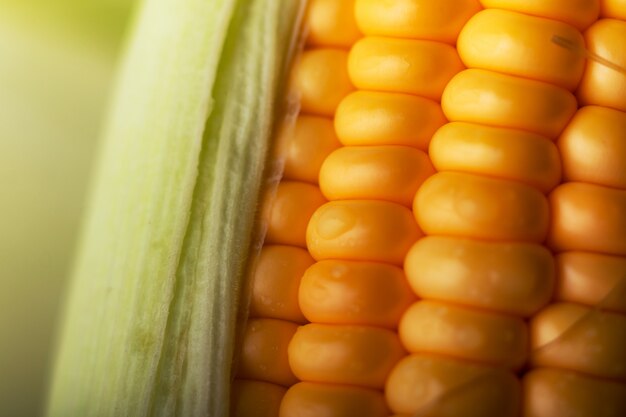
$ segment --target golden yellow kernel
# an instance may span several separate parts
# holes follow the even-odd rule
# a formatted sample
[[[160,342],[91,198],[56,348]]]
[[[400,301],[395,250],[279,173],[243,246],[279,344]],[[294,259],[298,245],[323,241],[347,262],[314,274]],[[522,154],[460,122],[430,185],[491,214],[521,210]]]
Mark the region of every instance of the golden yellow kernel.
[[[588,51],[615,65],[608,65],[604,62],[599,62],[593,59],[588,61],[586,69],[577,92],[580,103],[584,105],[596,105],[614,108],[626,112],[626,51],[623,46],[626,38],[626,21],[611,19],[600,19],[591,26],[584,34]],[[615,66],[622,69],[618,70]]]
[[[348,325],[336,325],[311,323],[299,328],[293,337],[288,347],[289,363],[294,373],[301,381],[318,382],[352,385],[369,388],[382,388],[391,369],[395,364],[405,353],[395,332],[377,327]]]
[[[621,417],[626,415],[626,384],[603,379],[599,379],[560,369],[540,368],[526,373],[523,379],[523,417],[585,416]]]
[[[370,91],[357,91],[346,96],[337,109],[335,120],[336,131],[340,141],[344,146],[361,145],[403,145],[415,147],[426,151],[432,136],[439,127],[445,124],[446,120],[439,104],[432,100],[417,96],[405,94],[376,92]]]
[[[417,225],[410,210],[403,206],[389,202],[369,200],[345,200],[329,202],[319,208],[312,217],[307,229],[307,246],[311,254],[316,260],[331,259],[338,259],[379,262],[401,265],[409,248],[422,234]]]
[[[364,34],[438,41],[454,45],[460,30],[470,17],[482,8],[478,0],[399,0],[391,1],[369,0],[357,0],[355,6],[356,21]]]
[[[482,4],[485,8],[494,8],[510,10],[541,17],[557,20],[573,25],[579,30],[583,30],[597,19],[600,8],[600,0],[552,0],[548,1],[544,0],[480,0]]]
[[[232,386],[231,417],[276,417],[279,411],[281,402],[287,388],[275,384],[259,381],[236,379]]]
[[[366,37],[357,42],[351,49],[348,61],[348,70],[352,83],[359,89],[391,92],[413,94],[434,100],[439,101],[446,85],[453,76],[464,68],[454,46],[433,41],[400,39],[377,37]]]
[[[470,362],[437,355],[425,354],[411,354],[400,361],[393,369],[386,383],[385,393],[389,406],[394,412],[409,416],[419,415],[443,417],[482,417],[487,416],[510,417],[519,417],[521,402],[520,382],[512,373],[501,368],[485,366]]]
[[[623,136],[626,131],[626,113],[606,107],[594,106],[587,106],[579,109],[556,142],[561,156],[563,167],[563,180],[568,181],[577,181],[597,184],[617,188],[626,189],[626,143]]]
[[[544,136],[522,130],[494,127],[471,123],[453,122],[445,125],[438,130],[433,137],[429,149],[429,155],[437,171],[456,171],[486,175],[498,178],[519,181],[537,188],[543,192],[548,192],[561,182],[561,163],[559,153],[554,143]]]
[[[521,318],[465,307],[457,306],[449,303],[427,300],[416,301],[409,307],[400,321],[398,331],[401,341],[409,352],[418,353],[435,353],[512,369],[519,369],[526,359],[528,351],[528,331],[525,323]]]
[[[299,325],[288,321],[263,318],[265,319],[250,319],[247,324],[242,343],[242,348],[237,369],[237,378],[251,379],[269,382],[284,386],[290,386],[298,381],[290,368],[287,354],[288,346]]]
[[[486,9],[474,15],[464,27],[459,36],[457,47],[461,59],[467,67],[485,69],[546,82],[571,90],[576,88],[582,76],[585,62],[585,57],[568,48],[563,48],[551,41],[554,36],[565,39],[577,49],[585,48],[582,34],[573,26],[553,20],[500,9]]]
[[[256,264],[255,272],[252,278],[252,287],[250,305],[250,317],[281,319],[301,323],[307,322],[298,305],[297,298],[301,279],[306,269],[315,263],[306,249],[291,246],[273,245],[265,245],[262,249]]]
[[[420,227],[426,234],[444,235],[503,241],[519,240],[538,243],[543,241],[547,233],[549,222],[549,209],[546,197],[534,187],[508,180],[495,179],[477,175],[453,172],[439,172],[426,180],[419,190],[414,201],[413,211]]]
[[[405,262],[405,271],[410,284],[417,295],[423,298],[443,301],[526,317],[533,314],[550,301],[555,281],[555,269],[552,254],[543,245],[517,242],[488,242],[472,239],[438,236],[428,236],[419,240],[408,253]]]
[[[307,31],[307,44],[311,46],[332,46],[349,48],[361,35],[356,23],[354,15],[354,0],[310,0],[304,22],[304,26]]]
[[[276,194],[271,202],[271,208],[269,216],[267,233],[266,238],[266,243],[276,244],[291,245],[306,248],[306,231],[309,220],[313,213],[326,201],[318,187],[307,183],[291,181],[282,181],[277,188]]]
[[[380,263],[337,260],[324,260],[316,263],[307,270],[302,279],[299,292],[299,304],[308,320],[315,323],[368,325],[390,328],[396,328],[402,314],[415,298],[406,281],[403,271],[398,267]]]
[[[319,181],[321,191],[328,200],[359,199],[372,199],[390,201],[410,207],[415,194],[425,179],[432,175],[435,171],[426,153],[415,148],[402,146],[352,146],[340,148],[331,153],[324,162],[321,168]]]
[[[353,386],[328,384],[324,383],[301,382],[291,387],[285,395],[281,405],[279,417],[346,417],[350,416],[367,417],[385,417],[389,414],[381,391]]]
[[[460,121],[525,130],[545,136],[551,139],[556,138],[565,127],[577,108],[576,98],[567,90],[548,83],[498,73],[481,69],[467,69],[456,75],[447,85],[442,97],[442,107],[445,115],[451,121]]]
[[[626,257],[622,257],[586,252],[573,251],[559,254],[555,257],[557,272],[555,295],[556,300],[572,302],[626,314]]]
[[[577,182],[570,182],[559,185],[550,195],[551,220],[548,241],[549,245],[558,252],[575,250],[626,256],[626,215],[626,191],[592,184]]]
[[[626,346],[626,315],[604,311],[571,303],[553,303],[538,313],[530,322],[531,348],[530,362],[534,367],[553,367],[580,372],[594,376],[618,379],[626,381],[626,355],[624,355],[624,346]]]
[[[623,20],[626,20],[626,0],[600,0],[600,16],[604,18],[611,18]]]
[[[304,115],[300,115],[297,119],[293,131],[291,132],[291,137],[287,138],[285,157],[284,174],[284,179],[308,182],[314,184],[318,183],[319,170],[325,158],[334,150],[341,146],[336,136],[332,119],[328,118]]]
[[[305,113],[332,117],[340,101],[349,93],[354,90],[347,73],[347,66],[348,52],[340,49],[332,48],[306,49],[301,55],[293,71],[292,89],[300,95],[301,110]]]

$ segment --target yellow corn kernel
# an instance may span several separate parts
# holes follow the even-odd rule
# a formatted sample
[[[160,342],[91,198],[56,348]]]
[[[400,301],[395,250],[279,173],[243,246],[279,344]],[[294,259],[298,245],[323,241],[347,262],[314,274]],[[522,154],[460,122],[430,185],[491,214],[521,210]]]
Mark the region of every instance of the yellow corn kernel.
[[[554,36],[562,38],[579,50],[584,49],[584,40],[582,34],[573,26],[550,19],[531,16],[516,12],[496,9],[486,9],[474,15],[463,28],[458,39],[457,48],[462,61],[468,68],[481,68],[550,83],[571,90],[576,88],[582,76],[585,60],[583,55],[562,47],[551,41]]]
[[[495,8],[516,11],[536,16],[548,18],[564,22],[572,25],[581,30],[587,27],[597,19],[600,8],[600,0],[552,0],[548,1],[544,0],[480,0],[483,6],[487,8]]]
[[[432,175],[435,171],[427,155],[422,151],[414,148],[403,146],[351,146],[337,149],[328,156],[321,167],[319,179],[321,191],[328,200],[359,199],[372,199],[390,201],[410,207],[417,190],[424,180]]]
[[[319,261],[309,268],[302,278],[299,293],[299,304],[308,321],[319,323],[369,325],[395,329],[405,309],[416,299],[407,283],[402,269],[395,266],[379,263],[336,260]]]
[[[354,89],[348,77],[347,66],[348,53],[344,50],[328,48],[306,50],[302,53],[299,61],[296,65],[293,72],[293,83],[292,90],[300,94],[300,104],[302,112],[324,116],[332,116],[342,98]]]
[[[409,38],[438,41],[454,45],[459,32],[467,20],[482,7],[477,0],[397,0],[393,1],[367,0],[357,0],[355,6],[355,12],[358,25],[365,34],[404,38]]]
[[[626,190],[620,190],[591,184],[575,182],[560,184],[550,195],[551,219],[548,241],[553,249],[559,252],[574,250],[597,252],[625,256],[626,252]]]
[[[318,184],[318,177],[320,168],[325,158],[334,150],[341,146],[335,134],[332,120],[328,118],[300,115],[297,119],[286,145],[284,172],[284,178],[288,180],[294,180],[308,182],[314,184]]]
[[[535,242],[542,242],[546,236],[549,221],[548,204],[545,196],[533,187],[512,181],[496,179],[470,174],[451,172],[439,172],[425,181],[419,190],[414,201],[413,209],[419,225],[426,234],[438,234],[494,240],[517,240]]]
[[[298,382],[289,365],[287,351],[289,343],[299,325],[287,321],[262,318],[264,319],[250,319],[247,324],[242,343],[242,350],[238,367],[237,378],[250,379],[265,381],[285,386],[289,386]]]
[[[398,204],[389,202],[369,200],[345,200],[329,202],[318,209],[311,218],[307,230],[307,246],[311,254],[316,260],[331,259],[355,260],[381,262],[402,265],[405,255],[410,247],[422,234],[415,222],[410,210]]]
[[[447,85],[442,97],[442,107],[445,115],[451,121],[462,121],[525,130],[555,139],[561,132],[577,109],[576,98],[568,90],[546,83],[480,69],[467,69],[457,74]]]
[[[250,316],[280,319],[302,323],[307,322],[301,311],[297,301],[298,293],[301,279],[307,268],[314,264],[314,260],[306,250],[298,247],[277,245],[265,245],[260,253],[252,280],[252,286],[250,306]]]
[[[605,377],[626,380],[626,356],[623,351],[626,344],[626,315],[597,310],[571,303],[554,303],[540,311],[530,322],[531,346],[531,363],[535,366],[555,367],[580,372],[594,376]]]
[[[382,328],[366,326],[334,325],[312,323],[301,327],[297,330],[289,344],[288,353],[290,366],[296,376],[303,381],[353,385],[371,388],[382,388],[391,369],[394,365],[405,353],[395,332]]]
[[[444,125],[433,136],[429,149],[429,155],[437,171],[458,171],[479,174],[518,181],[534,186],[543,192],[548,192],[560,182],[561,174],[561,164],[558,150],[554,143],[545,137],[526,131],[480,125],[472,123],[455,122]]]
[[[544,368],[532,370],[523,377],[523,417],[548,417],[561,416],[565,417],[586,416],[623,417],[626,413],[626,384],[600,379],[593,378],[576,373],[557,369]]]
[[[288,181],[282,181],[279,185],[272,203],[268,224],[266,243],[291,245],[306,248],[306,230],[309,219],[318,207],[322,206],[326,201],[318,187],[310,184],[300,182]]]
[[[487,416],[510,417],[518,417],[520,408],[520,384],[513,374],[501,368],[494,368],[473,363],[440,356],[421,354],[411,354],[400,361],[393,369],[386,384],[385,394],[390,407],[394,412],[412,415],[446,417],[482,417]]]
[[[608,310],[626,314],[626,258],[583,252],[564,252],[555,257],[557,272],[555,298],[560,301],[567,301],[592,306],[599,306],[604,310]]]
[[[279,417],[345,417],[349,416],[368,417],[386,417],[388,412],[383,395],[380,391],[353,386],[346,386],[307,382],[301,382],[292,386],[285,395],[281,405]]]
[[[305,27],[308,31],[307,44],[313,46],[331,46],[350,47],[361,35],[356,23],[354,15],[354,0],[310,0],[305,19]]]
[[[586,182],[626,189],[626,142],[623,137],[626,130],[626,113],[605,107],[595,106],[587,106],[578,110],[558,140],[557,144],[562,158],[564,180]]]
[[[435,353],[518,370],[525,361],[527,354],[528,333],[524,321],[520,318],[429,300],[422,300],[416,302],[408,308],[400,322],[398,332],[403,345],[411,352]]]
[[[405,94],[358,91],[348,95],[340,104],[335,115],[335,127],[340,141],[344,146],[359,145],[401,145],[412,146],[422,150],[427,150],[429,141],[437,129],[445,124],[446,120],[440,106],[437,102],[417,96]]]
[[[348,70],[351,80],[356,87],[360,89],[414,94],[438,101],[447,83],[453,76],[464,68],[454,47],[450,45],[434,41],[399,39],[376,37],[366,37],[355,43],[351,50],[348,61]]]
[[[597,105],[609,107],[626,112],[626,51],[624,47],[624,39],[626,39],[626,21],[611,19],[602,19],[595,22],[584,34],[587,48],[591,52],[625,69],[621,72],[594,60],[589,60],[577,93],[581,105]]]
[[[276,417],[279,411],[281,402],[286,391],[284,387],[278,385],[260,381],[244,380],[236,379],[232,386],[231,417]]]
[[[618,19],[622,20],[626,20],[626,0],[600,0],[600,15],[601,17]]]
[[[428,236],[419,240],[408,253],[405,262],[405,270],[409,283],[419,297],[443,301],[526,317],[535,313],[551,299],[554,282],[555,269],[552,254],[542,245],[517,242],[488,242],[470,239],[438,236]]]

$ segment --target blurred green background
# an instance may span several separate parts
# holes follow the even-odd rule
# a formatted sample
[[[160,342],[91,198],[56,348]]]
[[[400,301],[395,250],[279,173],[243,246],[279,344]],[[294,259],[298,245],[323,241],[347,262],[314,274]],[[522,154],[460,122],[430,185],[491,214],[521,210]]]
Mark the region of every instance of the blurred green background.
[[[28,417],[42,414],[56,328],[89,179],[90,170],[124,38],[136,1],[128,0],[0,0],[0,417]]]

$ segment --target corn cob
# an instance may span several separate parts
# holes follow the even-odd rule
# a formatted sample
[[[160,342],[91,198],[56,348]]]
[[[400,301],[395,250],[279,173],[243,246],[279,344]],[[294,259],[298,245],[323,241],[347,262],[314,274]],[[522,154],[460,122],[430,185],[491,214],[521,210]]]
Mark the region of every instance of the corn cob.
[[[621,141],[626,131],[626,56],[616,40],[626,37],[626,4],[621,0],[461,0],[436,2],[424,0],[311,0],[304,25],[309,29],[306,46],[294,70],[291,88],[299,93],[301,111],[293,129],[286,129],[274,156],[284,165],[284,177],[267,203],[267,234],[251,281],[250,316],[243,329],[230,415],[295,417],[412,415],[529,417],[589,415],[618,416],[626,413],[626,273],[626,176],[622,173],[626,149]]]

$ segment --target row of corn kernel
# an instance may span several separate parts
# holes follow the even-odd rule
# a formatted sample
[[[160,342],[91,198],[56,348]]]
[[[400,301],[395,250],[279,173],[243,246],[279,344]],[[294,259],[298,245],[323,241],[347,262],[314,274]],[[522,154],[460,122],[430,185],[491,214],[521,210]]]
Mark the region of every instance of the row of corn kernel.
[[[315,262],[306,249],[305,234],[309,219],[315,210],[325,202],[317,184],[319,169],[323,160],[331,151],[340,146],[334,133],[332,117],[339,100],[352,89],[345,70],[347,53],[344,49],[350,46],[359,34],[355,26],[350,27],[346,9],[335,0],[317,0],[310,3],[304,23],[309,32],[306,41],[306,46],[294,71],[291,89],[300,94],[301,111],[292,130],[286,130],[278,141],[277,157],[284,161],[284,175],[270,203],[267,234],[252,279],[249,319],[243,340],[237,376],[233,386],[232,417],[277,417],[286,391],[298,381],[288,362],[287,352],[289,344],[299,325],[307,322],[298,304],[299,283],[305,271]]]
[[[524,209],[505,201],[505,207],[497,207],[499,194],[504,188],[512,188],[513,197],[531,198],[530,210],[538,199],[540,208],[547,212],[545,198],[531,187],[507,181],[491,180],[468,174],[439,173],[426,180],[414,201],[414,214],[425,233],[439,235],[423,238],[412,248],[405,263],[405,269],[412,287],[423,300],[414,303],[403,316],[399,329],[401,340],[411,353],[394,368],[387,383],[386,394],[390,406],[395,413],[448,413],[452,415],[518,415],[520,400],[519,382],[509,368],[519,368],[525,360],[527,333],[523,320],[500,313],[528,314],[546,302],[550,295],[550,284],[542,285],[543,273],[552,267],[549,253],[537,245],[512,243],[504,245],[472,240],[475,236],[495,240],[507,239],[521,232],[528,224],[513,225],[507,229],[506,219],[498,219],[498,211],[512,208],[523,216],[529,216]],[[502,138],[510,136],[512,132],[486,128],[474,133],[471,123],[447,125],[438,130],[430,145],[430,154],[436,169],[482,173],[485,165],[502,172],[520,175],[531,172],[540,183],[544,179],[518,162],[517,168],[508,166],[510,161],[485,161],[491,145],[492,154],[505,153],[499,157],[513,159],[525,145],[524,136],[517,139],[517,150],[501,143]],[[459,32],[466,22],[482,18],[478,1],[448,2],[403,1],[398,3],[417,6],[413,15],[393,13],[378,2],[369,2],[372,7],[370,33],[422,38],[427,36],[434,47],[436,41],[456,42]],[[450,48],[458,63],[455,71],[445,74],[447,67],[438,64],[439,73],[445,81],[440,85],[439,96],[451,79],[457,79],[466,73],[454,49]],[[535,148],[552,150],[552,161],[557,161],[557,178],[552,178],[553,185],[558,179],[558,157],[555,150],[540,137],[535,139]],[[513,295],[523,286],[532,287],[536,282],[540,283],[535,293],[524,293],[524,300]],[[527,259],[539,260],[529,268],[513,271],[518,275],[509,277],[513,266],[524,266]],[[436,161],[432,151],[436,141],[443,145]],[[496,200],[490,212],[482,211],[492,197]],[[530,235],[540,233],[535,226]],[[491,143],[479,143],[486,137]],[[532,148],[526,151],[527,156],[533,152]],[[424,19],[416,25],[414,19]]]
[[[338,109],[336,120],[337,133],[345,147],[337,151],[326,160],[320,173],[321,188],[329,198],[348,199],[353,201],[335,206],[352,210],[373,211],[377,204],[395,208],[386,217],[370,216],[373,223],[358,235],[346,237],[341,229],[341,238],[357,238],[367,244],[359,248],[356,259],[400,264],[406,251],[416,237],[407,233],[413,226],[410,212],[398,208],[397,204],[411,206],[415,193],[424,180],[433,174],[433,167],[424,153],[434,132],[445,122],[439,103],[444,86],[463,67],[453,46],[457,34],[464,22],[480,8],[476,1],[456,2],[398,2],[392,3],[357,0],[355,12],[359,25],[368,36],[356,44],[350,53],[349,70],[353,83],[362,90],[347,97]],[[437,395],[431,388],[447,378],[473,378],[484,368],[443,357],[435,350],[413,355],[402,361],[406,366],[395,367],[400,378],[386,386],[386,399],[393,412],[414,412],[429,395]],[[411,339],[415,334],[428,333],[427,327],[400,334],[401,342],[411,350]],[[342,251],[337,255],[355,257],[351,251]],[[311,226],[320,228],[314,216]],[[431,332],[418,340],[437,335]],[[381,236],[371,240],[372,232]],[[346,224],[351,217],[345,214]]]
[[[446,116],[452,121],[433,138],[431,156],[437,169],[462,171],[470,174],[457,174],[456,196],[448,197],[456,212],[447,225],[421,226],[428,232],[492,241],[496,243],[457,241],[453,248],[470,247],[480,260],[480,267],[471,266],[477,261],[467,256],[452,255],[448,258],[472,268],[473,282],[479,282],[480,301],[466,294],[457,296],[457,301],[473,306],[525,317],[533,315],[550,300],[554,283],[554,263],[550,252],[541,244],[547,236],[549,225],[549,207],[545,195],[560,182],[561,167],[558,152],[553,142],[576,110],[576,99],[571,92],[579,83],[584,66],[584,57],[561,47],[552,41],[554,37],[582,49],[583,37],[575,25],[594,19],[585,8],[551,2],[493,0],[481,2],[487,8],[474,16],[465,26],[460,34],[457,47],[462,60],[469,67],[447,86],[442,103]],[[517,337],[495,347],[498,353],[526,362],[527,357],[528,326],[518,318]],[[489,410],[491,415],[528,415],[530,403],[538,397],[520,396],[524,391],[518,384],[507,394],[516,407]],[[417,216],[427,223],[439,218],[424,209]],[[471,156],[462,162],[449,153],[458,152],[460,146]],[[487,340],[494,339],[497,329],[484,327],[482,335]],[[416,200],[428,203],[430,190],[422,189]],[[455,144],[451,149],[444,146],[450,143]]]
[[[459,40],[459,51],[465,64],[471,67],[484,67],[488,69],[562,86],[571,89],[575,88],[582,73],[582,54],[576,52],[582,49],[582,36],[572,28],[545,18],[558,18],[567,21],[571,16],[555,16],[552,12],[559,12],[566,9],[549,10],[555,4],[530,4],[533,8],[532,13],[542,15],[543,19],[521,14],[515,17],[509,10],[490,10],[482,13],[483,20],[472,19],[464,29]],[[553,408],[557,403],[558,413],[579,411],[580,402],[572,406],[572,392],[563,393],[560,379],[567,380],[570,388],[574,385],[567,376],[554,370],[550,371],[538,370],[527,375],[524,380],[524,389],[523,414],[529,417],[554,415],[557,411]],[[555,107],[543,109],[546,121],[559,121],[551,126],[544,124],[540,118],[534,120],[534,125],[525,125],[526,129],[544,134],[552,134],[559,131],[570,116],[568,102],[574,101],[561,91],[551,90],[552,100],[543,100]],[[546,343],[546,338],[554,337],[554,330],[564,325],[562,316],[568,311],[550,306],[535,317],[531,323],[531,347]],[[581,356],[572,355],[572,347],[581,347],[582,338],[575,342],[567,344],[560,351],[553,345],[548,348],[533,352],[532,362],[536,362],[537,353],[542,355],[546,352],[556,353],[553,358],[569,353],[580,363],[586,361],[588,357],[583,351]],[[496,6],[510,8],[517,12],[527,12],[528,2],[508,1],[504,3],[492,1]],[[563,51],[570,56],[549,51],[547,40],[555,37],[570,47]],[[567,13],[579,11],[578,17],[587,14],[587,24],[593,20],[593,7],[586,9],[582,7],[577,10],[567,9]],[[481,123],[501,124],[501,110],[497,118],[474,115]],[[527,22],[528,27],[532,27],[530,38],[520,38],[519,27],[523,21]],[[536,63],[528,59],[523,52],[525,47],[530,47],[534,54],[540,58]],[[506,103],[528,101],[528,94],[519,94],[523,99],[516,97],[507,97]],[[616,403],[614,394],[610,407],[619,415],[625,410]],[[615,354],[611,355],[612,346],[605,345],[609,351],[607,356],[609,361],[618,359]],[[550,236],[561,226],[553,219]],[[495,59],[502,52],[506,53],[507,61]],[[525,126],[518,116],[510,121],[519,123],[519,127]],[[592,414],[600,404],[591,402],[596,408],[588,408],[588,413]],[[511,51],[511,46],[519,48],[523,53],[516,54]],[[561,118],[553,116],[550,112],[561,110]],[[542,365],[556,365],[559,361],[551,362],[547,359]],[[480,46],[488,43],[490,48],[480,50]],[[531,91],[530,84],[526,83],[525,91]],[[527,68],[528,61],[537,67]],[[569,228],[573,227],[572,219],[568,219]],[[620,333],[619,325],[611,328]],[[528,105],[524,114],[533,107]],[[495,18],[497,22],[490,22],[489,18]],[[621,366],[619,360],[612,365]],[[552,200],[557,190],[550,195]],[[551,396],[545,394],[551,389]],[[586,1],[586,6],[594,2]],[[450,113],[446,110],[446,114],[450,119]],[[544,89],[547,98],[548,89]],[[542,155],[536,155],[540,161]],[[542,338],[536,337],[541,332]],[[562,103],[560,107],[554,103]],[[555,396],[555,390],[560,393]],[[522,59],[515,59],[517,55]],[[465,94],[469,91],[460,91]],[[540,48],[543,42],[544,48]]]
[[[532,360],[535,364],[545,366],[562,366],[566,368],[617,377],[623,368],[624,322],[615,316],[589,316],[589,321],[576,324],[576,327],[557,341],[534,352]],[[532,372],[525,379],[525,415],[532,416],[554,415],[555,410],[548,407],[547,404],[558,404],[559,412],[564,412],[564,407],[579,411],[583,406],[590,415],[600,403],[588,400],[594,397],[594,390],[585,396],[577,395],[576,390],[569,392],[560,389],[563,385],[558,383],[558,375],[569,381],[569,388],[573,389],[578,382],[572,383],[571,375],[566,375],[553,370]],[[531,343],[534,348],[548,344],[585,313],[574,305],[553,305],[544,310],[531,322]],[[554,238],[577,229],[580,222],[580,213],[586,211],[588,219],[593,218],[585,207],[592,198],[598,200],[593,194],[589,193],[584,198],[572,199],[562,198],[564,186],[560,186],[551,195],[553,214],[549,239],[554,247]],[[595,213],[598,219],[605,213],[609,213],[611,227],[618,229],[607,235],[606,230],[593,230],[584,226],[577,243],[572,235],[563,240],[575,246],[580,245],[583,233],[586,240],[594,241],[594,235],[605,241],[607,237],[615,242],[615,237],[623,233],[623,217],[619,215],[610,216],[611,210],[605,205]],[[582,56],[580,42],[554,31],[547,33],[544,39],[557,35],[568,47],[568,51],[574,59]],[[598,2],[586,1],[587,9],[582,8],[577,10],[592,17],[586,22],[593,21],[593,2],[597,16]],[[619,415],[625,411],[617,400],[618,396],[612,395],[609,407],[614,409],[615,415]],[[589,70],[584,77],[578,90],[579,97],[583,97],[589,90],[588,82]],[[563,261],[570,262],[580,259],[589,264],[590,258],[588,254],[582,258],[575,254],[569,254],[566,258],[560,257],[561,267]],[[569,217],[561,215],[562,206],[567,206],[571,213]],[[550,7],[554,5],[534,5],[533,13],[542,14],[539,6]],[[601,354],[590,354],[590,350],[604,350]],[[593,385],[590,381],[580,386],[586,389]],[[564,157],[564,164],[572,165],[572,161]],[[604,367],[600,366],[599,355],[604,358]],[[623,207],[619,212],[624,213],[623,204],[617,199],[617,205]],[[590,247],[588,242],[577,248]],[[620,392],[613,387],[611,392],[615,394]],[[516,6],[527,7],[522,1]],[[573,206],[577,215],[571,216]],[[581,333],[589,332],[588,337],[584,337]],[[608,363],[613,372],[607,372]],[[597,385],[598,389],[602,389],[605,385]],[[550,397],[545,395],[551,388]],[[515,2],[507,1],[508,6]],[[593,32],[593,26],[587,33]],[[544,16],[555,17],[550,14]],[[568,13],[573,11],[567,8]]]
[[[408,208],[419,185],[434,171],[424,151],[434,131],[445,122],[437,101],[446,82],[461,66],[452,46],[436,42],[366,36],[351,49],[348,67],[352,82],[360,89],[343,100],[336,115],[337,134],[344,147],[330,154],[320,170],[320,187],[330,201],[314,215],[309,226],[309,250],[319,262],[307,271],[301,285],[301,306],[310,320],[324,324],[304,326],[320,331],[334,329],[326,341],[305,333],[301,339],[309,348],[326,353],[310,367],[320,371],[304,376],[317,381],[347,384],[378,389],[367,394],[363,389],[361,400],[355,395],[339,404],[327,403],[327,411],[319,415],[347,415],[380,416],[386,413],[385,407],[363,409],[362,402],[383,404],[381,389],[390,369],[403,353],[394,331],[402,313],[413,300],[400,267],[408,248],[420,234]],[[356,1],[356,17],[363,28],[364,13],[382,3]],[[410,72],[394,67],[396,60],[409,59]],[[443,68],[443,74],[431,72],[434,67]],[[325,402],[319,401],[317,410],[322,410]],[[336,355],[342,350],[351,354]]]
[[[320,171],[320,187],[325,197],[331,200],[314,214],[307,233],[308,248],[317,262],[304,273],[299,294],[300,308],[311,323],[300,328],[289,346],[289,360],[295,374],[304,381],[291,388],[286,394],[281,407],[281,417],[309,417],[343,416],[384,417],[388,412],[381,389],[389,370],[403,352],[394,330],[400,315],[412,298],[400,267],[403,254],[399,246],[408,247],[411,236],[398,237],[403,242],[389,242],[397,236],[384,236],[398,231],[401,236],[406,233],[403,227],[407,221],[412,222],[413,234],[418,233],[408,210],[398,204],[371,200],[379,197],[371,193],[390,184],[390,179],[379,177],[384,172],[398,180],[397,176],[410,171],[415,163],[427,158],[391,146],[379,151],[370,145],[350,150],[344,147],[331,153],[324,162]],[[357,97],[359,93],[353,93],[343,100],[336,114],[336,125],[345,113],[345,103]],[[378,102],[371,102],[370,112],[382,107],[386,97],[381,94]],[[353,15],[354,1],[339,2]],[[404,164],[400,167],[394,166],[399,157]],[[338,135],[340,141],[345,145],[344,136]],[[362,193],[356,200],[353,193]]]
[[[626,270],[626,179],[623,169],[626,163],[626,96],[618,92],[626,92],[626,52],[623,48],[626,29],[626,3],[622,0],[589,1],[600,14],[600,19],[588,25],[584,33],[587,50],[592,54],[576,92],[581,106],[557,141],[562,160],[564,182],[550,194],[552,219],[548,242],[556,253],[557,270],[556,301],[534,317],[531,324],[532,370],[524,378],[526,417],[545,417],[557,414],[567,414],[621,416],[626,414]],[[582,55],[583,49],[566,44],[575,53]],[[595,61],[597,56],[606,60],[609,64]]]

